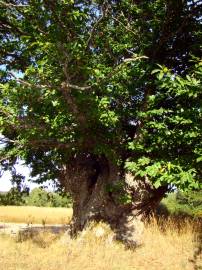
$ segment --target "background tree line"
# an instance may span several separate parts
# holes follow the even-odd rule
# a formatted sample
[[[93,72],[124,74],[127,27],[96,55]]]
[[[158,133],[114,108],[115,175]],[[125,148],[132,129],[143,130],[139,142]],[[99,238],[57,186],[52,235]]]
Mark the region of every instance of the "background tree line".
[[[9,205],[26,206],[49,207],[72,207],[72,200],[70,195],[65,193],[59,192],[53,192],[47,191],[42,188],[35,188],[30,192],[28,188],[24,188],[23,190],[19,190],[19,189],[15,187],[6,192],[0,192],[0,205]],[[184,216],[202,217],[202,191],[189,191],[187,192],[177,191],[169,194],[160,204],[157,210],[157,215],[167,215]]]
[[[47,207],[70,207],[71,203],[71,199],[69,195],[67,194],[52,192],[44,190],[46,189],[40,188],[36,188],[34,189],[30,192],[28,188],[24,188],[23,190],[19,190],[18,188],[13,187],[9,191],[4,193],[0,193],[0,205],[15,205],[19,206],[24,205],[30,206]]]

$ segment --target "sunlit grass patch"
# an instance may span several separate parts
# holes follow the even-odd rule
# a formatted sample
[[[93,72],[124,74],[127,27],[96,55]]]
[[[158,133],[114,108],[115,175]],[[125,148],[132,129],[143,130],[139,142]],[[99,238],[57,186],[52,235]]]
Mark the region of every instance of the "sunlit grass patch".
[[[49,224],[65,224],[69,223],[70,220],[72,215],[72,209],[70,208],[59,208],[45,207],[23,206],[0,206],[0,222],[10,222],[17,223],[36,224],[40,224],[44,225]]]
[[[146,226],[145,231],[143,236],[144,240],[144,244],[140,247],[134,250],[126,250],[123,244],[115,241],[109,241],[110,237],[113,237],[113,233],[108,225],[102,223],[98,224],[92,223],[75,239],[71,239],[66,233],[55,236],[49,232],[43,231],[37,235],[33,235],[28,238],[21,241],[17,239],[12,239],[7,236],[0,236],[0,269],[13,270],[23,270],[27,269],[34,270],[57,270],[55,269],[66,270],[68,269],[75,270],[85,269],[90,270],[146,270],[188,270],[199,269],[201,261],[200,254],[197,255],[198,245],[195,241],[196,237],[197,231],[193,229],[193,224],[190,220],[183,224],[183,229],[178,230],[174,221],[171,220],[164,224],[165,228],[162,231],[163,221],[160,228],[156,219],[152,219]]]

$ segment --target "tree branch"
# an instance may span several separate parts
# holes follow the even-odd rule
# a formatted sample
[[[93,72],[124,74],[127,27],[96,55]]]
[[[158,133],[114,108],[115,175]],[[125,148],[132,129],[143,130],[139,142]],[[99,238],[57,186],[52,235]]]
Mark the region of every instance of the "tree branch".
[[[16,5],[11,3],[7,3],[3,1],[0,1],[0,7],[2,4],[2,6],[10,8],[15,7],[19,8],[23,7],[27,7],[30,5],[21,5],[23,4]]]
[[[62,86],[62,87],[66,86],[65,87],[77,90],[82,90],[80,91],[88,90],[92,88],[92,86],[80,86],[71,84],[64,82],[63,81]]]
[[[143,59],[148,59],[148,57],[146,56],[133,56],[135,57],[123,59],[121,63],[114,67],[112,71],[108,73],[104,79],[102,78],[97,80],[97,83],[99,83],[109,78],[115,74],[124,64],[133,62]]]
[[[25,86],[38,88],[41,89],[39,88],[51,89],[54,87],[50,85],[40,84],[33,84],[26,81],[17,77],[16,75],[11,72],[7,73],[12,76],[16,81],[24,85]],[[92,86],[80,86],[68,83],[69,82],[63,82],[62,85],[62,87],[66,86],[65,87],[77,90],[81,90],[82,91],[91,89]]]
[[[96,29],[99,24],[103,19],[105,17],[106,13],[108,10],[109,9],[105,9],[104,6],[106,3],[106,1],[104,1],[104,2],[101,9],[102,9],[102,13],[101,15],[95,23],[92,29],[91,30],[90,35],[89,33],[89,37],[86,43],[86,49],[88,49],[90,44],[90,42]]]
[[[18,147],[24,147],[28,145],[32,147],[30,148],[35,148],[54,147],[60,149],[66,149],[72,147],[72,145],[69,145],[65,143],[62,143],[56,140],[52,139],[47,139],[31,140],[28,142],[22,143],[22,142],[18,140],[14,140],[7,138],[0,138],[0,144],[5,144],[10,143],[14,144]]]
[[[41,147],[39,148],[48,147],[54,147],[58,149],[66,149],[72,147],[72,145],[69,145],[65,143],[62,143],[56,140],[46,139],[42,139],[40,140],[30,140],[28,144],[29,145],[31,145],[31,147]]]
[[[24,85],[25,86],[39,88],[39,89],[42,88],[50,88],[48,89],[52,88],[51,85],[34,84],[28,82],[22,79],[17,77],[14,73],[10,72],[8,74],[12,76],[16,81]]]
[[[4,144],[7,143],[12,142],[12,143],[16,141],[5,138],[0,138],[0,144]]]
[[[65,100],[67,105],[68,105],[70,110],[72,114],[76,116],[81,125],[84,126],[86,122],[86,120],[84,114],[80,112],[75,99],[71,94],[68,87],[68,83],[67,82],[63,82],[60,89]]]
[[[9,21],[6,19],[4,18],[6,17],[1,17],[0,20],[0,26],[2,27],[1,30],[4,31],[8,30],[9,32],[13,33],[14,31],[21,35],[27,35],[27,33],[23,31],[21,30],[23,29],[18,28],[18,26],[13,24],[13,23]]]
[[[115,17],[112,18],[119,23],[128,31],[132,33],[136,36],[137,36],[137,32],[136,34],[132,29],[127,26],[126,26],[119,20]]]

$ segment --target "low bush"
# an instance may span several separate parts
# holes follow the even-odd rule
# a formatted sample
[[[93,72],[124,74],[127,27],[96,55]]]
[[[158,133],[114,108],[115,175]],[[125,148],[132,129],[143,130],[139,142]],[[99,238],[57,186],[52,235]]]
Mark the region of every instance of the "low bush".
[[[162,201],[159,207],[158,211],[160,214],[182,216],[198,217],[202,217],[202,191],[192,191],[186,192],[176,191],[178,192],[171,193],[165,198]]]

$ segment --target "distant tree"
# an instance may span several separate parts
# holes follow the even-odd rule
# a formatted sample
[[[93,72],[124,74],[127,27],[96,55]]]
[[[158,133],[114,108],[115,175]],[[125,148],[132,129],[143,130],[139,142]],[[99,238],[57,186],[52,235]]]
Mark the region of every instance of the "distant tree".
[[[26,203],[27,205],[36,206],[41,207],[39,206],[44,206],[44,207],[48,205],[49,204],[50,204],[48,193],[49,192],[47,192],[41,188],[34,188],[30,193],[28,198],[27,196]]]
[[[2,194],[0,194],[0,205],[18,205],[16,206],[24,205],[25,203],[26,198],[28,195],[28,190],[26,188],[23,190],[19,190],[18,188],[14,187],[9,190],[9,191]]]
[[[197,218],[200,220],[202,216],[202,191],[198,190],[199,191],[191,191],[191,190],[184,192],[179,190],[173,193],[169,193],[167,197],[163,199],[161,203],[157,213],[159,213],[165,215],[173,215],[178,217],[192,217]],[[166,211],[166,207],[167,209],[167,214]]]
[[[103,220],[110,223],[121,239],[131,244],[136,242],[136,218],[142,218],[152,212],[172,184],[183,190],[200,188],[202,169],[202,102],[201,79],[202,72],[201,51],[201,1],[179,0],[156,0],[152,1],[126,0],[97,1],[82,0],[12,0],[0,2],[0,57],[1,79],[0,126],[2,147],[0,160],[3,170],[12,169],[19,157],[32,168],[32,176],[36,177],[40,183],[50,179],[57,180],[66,191],[70,192],[73,200],[72,234],[82,230],[89,220]]]
[[[69,207],[71,203],[71,200],[68,194],[64,194],[64,195],[60,193],[52,192],[47,191],[42,188],[34,188],[26,198],[25,203],[26,205],[42,207]]]
[[[201,216],[202,214],[202,191],[194,191],[180,192],[181,191],[177,192],[176,199],[177,203],[184,205],[187,205],[193,209],[195,209],[200,208],[201,212]]]
[[[51,207],[70,207],[71,205],[71,200],[70,196],[67,195],[69,194],[64,194],[53,192],[55,193],[51,192],[53,193],[49,193],[51,203]]]

